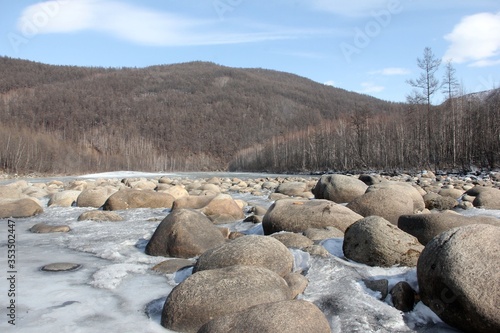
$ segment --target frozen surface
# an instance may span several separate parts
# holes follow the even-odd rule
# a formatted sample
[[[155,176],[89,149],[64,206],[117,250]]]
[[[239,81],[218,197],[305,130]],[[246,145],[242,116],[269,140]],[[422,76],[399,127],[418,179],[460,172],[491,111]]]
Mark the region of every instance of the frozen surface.
[[[146,256],[143,250],[161,220],[168,214],[168,210],[158,209],[138,209],[118,212],[125,220],[121,222],[105,222],[77,221],[77,217],[89,208],[71,208],[49,207],[41,215],[27,219],[16,219],[16,327],[7,324],[6,296],[8,288],[6,277],[7,233],[7,219],[0,220],[1,275],[0,282],[0,332],[77,332],[81,333],[106,332],[170,332],[160,325],[161,310],[167,296],[174,286],[192,273],[187,269],[167,276],[152,271],[151,267],[167,258]],[[342,252],[342,238],[333,238],[321,243],[333,255],[326,259],[319,259],[299,250],[291,250],[295,258],[295,270],[305,272],[310,282],[302,298],[313,302],[319,306],[327,316],[333,332],[457,332],[445,324],[423,304],[418,304],[413,312],[404,314],[390,306],[390,299],[380,300],[380,294],[365,287],[361,279],[388,279],[390,287],[403,279],[418,290],[415,269],[406,267],[374,268],[352,262],[345,259]],[[70,233],[34,234],[27,229],[39,222],[55,225],[68,224],[71,228]],[[47,272],[39,270],[42,266],[57,262],[70,262],[83,265],[79,270],[68,272]],[[227,226],[234,230],[254,234],[263,234],[262,226],[240,222]],[[254,197],[248,194],[238,194],[234,197],[266,207],[272,204],[264,197]],[[152,176],[152,174],[125,173],[89,175],[81,178],[127,177]],[[473,210],[464,211],[465,215],[492,215],[500,218],[500,211]],[[196,178],[198,174],[183,174],[180,176]],[[248,177],[248,174],[238,174],[231,177]]]

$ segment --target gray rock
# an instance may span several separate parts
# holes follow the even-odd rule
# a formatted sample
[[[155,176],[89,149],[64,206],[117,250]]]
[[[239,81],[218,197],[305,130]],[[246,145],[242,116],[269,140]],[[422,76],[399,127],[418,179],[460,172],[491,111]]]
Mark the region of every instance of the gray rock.
[[[324,199],[339,203],[347,203],[364,194],[368,186],[362,181],[353,177],[342,175],[323,175],[318,181],[312,192],[315,196],[316,199]]]
[[[361,282],[363,282],[367,288],[373,291],[381,293],[380,294],[380,300],[385,300],[389,292],[388,287],[388,279],[384,279],[372,280],[365,279]]]
[[[500,227],[500,220],[496,218],[488,216],[480,216],[468,217],[456,214],[448,213],[437,213],[433,214],[424,214],[404,215],[399,218],[398,223],[398,227],[402,230],[416,237],[421,244],[425,245],[429,242],[436,236],[441,233],[454,228],[467,225],[476,224],[488,224],[495,225]]]
[[[299,295],[303,293],[306,288],[307,288],[308,282],[307,278],[303,275],[298,273],[291,272],[284,276],[284,278],[288,285],[290,289],[291,293],[291,298],[294,299]]]
[[[272,237],[276,239],[282,243],[288,248],[294,248],[301,249],[314,244],[314,242],[310,239],[300,234],[289,232],[279,232],[281,233],[276,233],[271,235],[270,237]]]
[[[314,304],[301,300],[299,301],[286,301],[270,303],[255,306],[239,313],[228,315],[211,320],[200,329],[197,333],[219,333],[242,332],[281,333],[330,333],[330,329],[329,324],[324,314]]]
[[[249,236],[239,237],[232,241],[213,248],[200,255],[194,268],[194,272],[219,268],[237,265],[242,265],[264,267],[277,273],[278,275],[284,276],[292,271],[294,258],[290,251],[279,241],[271,237],[263,236],[251,235]]]
[[[242,209],[229,194],[219,194],[211,200],[205,206],[201,208],[201,212],[205,214],[212,221],[217,224],[222,224],[234,222],[241,219],[245,217]]]
[[[83,190],[77,198],[76,203],[78,207],[90,207],[99,208],[104,205],[106,201],[111,195],[118,190],[114,188],[101,186]]]
[[[456,228],[442,233],[427,244],[418,261],[417,274],[421,300],[439,316],[444,322],[465,332],[500,332],[499,302],[500,298],[500,290],[499,286],[500,276],[500,228],[495,226],[477,224]]]
[[[48,203],[49,207],[53,206],[66,207],[71,207],[76,201],[81,192],[81,191],[70,190],[66,190],[66,191],[57,192],[52,195]]]
[[[425,203],[425,207],[430,210],[436,209],[441,211],[444,210],[448,210],[452,209],[458,205],[458,201],[455,199],[449,196],[443,196],[433,192],[430,192],[423,196],[423,198]]]
[[[388,221],[378,216],[370,216],[359,221],[350,226],[346,231],[343,246],[343,250],[345,257],[357,262],[372,266],[390,267],[394,265],[411,266],[416,266],[418,258],[423,248],[416,238],[406,233],[395,226]]]
[[[189,258],[200,255],[209,249],[225,243],[225,238],[218,228],[205,216],[201,213],[197,211],[189,209],[179,209],[172,212],[160,223],[146,247],[145,251],[147,255],[162,256],[168,256],[184,258]]]
[[[35,200],[28,198],[21,198],[23,199],[12,200],[6,199],[0,200],[0,218],[18,218],[31,217],[43,213],[43,209]]]
[[[343,231],[354,222],[362,218],[362,216],[343,206],[328,200],[317,200],[283,199],[275,202],[269,209],[264,217],[262,224],[265,234],[271,234],[276,232],[285,231],[300,233],[305,231],[310,228],[325,228],[331,226]]]
[[[349,203],[346,207],[365,217],[372,216],[380,216],[394,224],[397,224],[399,216],[403,215],[412,214],[414,211],[414,206],[412,198],[404,192],[396,188],[381,188],[366,193]]]
[[[166,274],[171,274],[176,272],[181,269],[191,266],[193,266],[195,262],[193,260],[187,259],[182,259],[174,258],[172,259],[166,260],[158,264],[151,268],[154,271]]]
[[[169,194],[147,190],[128,189],[126,188],[118,191],[110,196],[103,205],[104,210],[123,210],[137,208],[171,208],[174,201],[174,198]]]
[[[80,264],[73,263],[69,263],[63,262],[65,263],[54,263],[46,265],[41,268],[41,270],[45,271],[54,272],[60,272],[73,271],[77,270],[82,267],[81,266]]]
[[[400,281],[390,291],[392,303],[395,308],[403,312],[407,312],[412,311],[415,305],[416,292],[413,289],[408,283],[404,281]]]
[[[125,219],[115,212],[110,211],[106,211],[94,210],[95,211],[90,211],[82,213],[78,218],[78,221],[88,220],[97,221],[104,221],[117,222],[122,221]]]
[[[473,202],[474,207],[480,207],[486,209],[492,209],[499,210],[500,208],[500,190],[492,188],[486,191],[481,191],[475,198]]]
[[[385,181],[371,186],[367,189],[367,192],[378,191],[376,190],[389,188],[401,191],[407,196],[411,198],[413,202],[413,212],[419,212],[425,209],[425,204],[422,195],[421,191],[425,193],[421,188],[412,186],[411,184],[404,182],[389,181]]]
[[[289,196],[299,196],[303,194],[306,190],[307,184],[303,182],[285,182],[283,183],[282,183],[277,187],[275,191],[282,194]]]
[[[29,230],[33,233],[47,233],[64,232],[68,232],[70,231],[70,227],[66,225],[49,225],[45,223],[40,223],[33,225]]]
[[[277,302],[291,299],[290,289],[284,279],[272,271],[262,267],[236,265],[224,268],[201,271],[192,275],[175,287],[168,296],[163,308],[161,322],[162,326],[171,330],[183,332],[197,332],[200,327],[212,319],[244,310],[256,305],[273,302]]]

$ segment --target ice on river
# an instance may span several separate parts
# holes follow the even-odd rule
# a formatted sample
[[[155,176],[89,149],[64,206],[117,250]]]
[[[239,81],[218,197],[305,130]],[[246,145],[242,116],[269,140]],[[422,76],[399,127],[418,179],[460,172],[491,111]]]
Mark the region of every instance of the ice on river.
[[[77,217],[89,208],[73,208],[49,207],[43,214],[27,219],[15,219],[16,250],[15,275],[15,298],[16,312],[15,327],[8,323],[9,282],[7,278],[7,219],[0,220],[1,275],[0,282],[1,307],[0,314],[0,332],[34,332],[38,333],[59,332],[170,332],[160,325],[161,310],[166,297],[175,285],[192,273],[189,269],[171,275],[163,275],[150,270],[153,266],[167,258],[147,256],[144,252],[145,246],[160,222],[170,211],[162,209],[138,209],[118,212],[125,218],[124,222],[105,222],[77,221]],[[390,306],[390,298],[379,301],[380,295],[366,288],[361,279],[388,279],[391,286],[403,279],[418,289],[415,269],[406,267],[374,268],[344,260],[342,250],[342,239],[330,239],[322,243],[332,255],[329,259],[312,258],[309,254],[298,250],[291,250],[295,257],[295,269],[308,272],[309,286],[300,297],[313,302],[323,310],[331,325],[332,332],[457,332],[444,323],[426,307],[420,303],[412,312],[404,314]],[[40,221],[52,225],[68,224],[72,230],[68,233],[34,234],[27,230]],[[78,270],[66,272],[47,272],[40,269],[44,265],[57,262],[70,262],[83,265]],[[262,234],[262,227],[240,222],[230,225],[231,229],[254,234]],[[239,198],[266,206],[271,204],[264,198],[238,194]],[[131,176],[127,174],[114,173],[112,177]],[[500,211],[485,212],[500,217]],[[85,178],[97,178],[103,175],[90,175]],[[466,213],[474,214],[475,209]]]

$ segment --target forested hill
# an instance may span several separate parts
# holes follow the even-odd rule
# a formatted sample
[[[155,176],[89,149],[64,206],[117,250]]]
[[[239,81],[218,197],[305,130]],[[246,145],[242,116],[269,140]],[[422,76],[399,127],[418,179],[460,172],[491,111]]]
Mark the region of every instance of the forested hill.
[[[394,105],[370,97],[323,85],[295,75],[270,70],[229,68],[211,63],[197,62],[141,68],[108,69],[67,66],[54,66],[3,57],[0,61],[0,110],[1,168],[11,172],[80,172],[115,169],[165,170],[224,170],[234,156],[243,149],[265,143],[274,137],[303,130],[337,118],[358,106],[368,106],[378,112],[388,112]]]
[[[68,66],[53,66],[22,60],[0,57],[0,172],[19,173],[79,173],[112,170],[175,171],[210,170],[228,170],[295,172],[300,171],[435,168],[469,168],[473,165],[495,168],[500,158],[500,90],[484,93],[481,97],[459,96],[429,110],[425,105],[398,104],[324,85],[292,74],[262,69],[229,68],[211,63],[199,62],[138,68],[95,68]]]

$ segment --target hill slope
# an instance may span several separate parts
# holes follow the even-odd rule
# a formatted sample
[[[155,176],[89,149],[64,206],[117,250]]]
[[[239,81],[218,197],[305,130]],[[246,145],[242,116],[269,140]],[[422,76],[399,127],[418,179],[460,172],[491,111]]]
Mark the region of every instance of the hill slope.
[[[18,172],[80,172],[117,169],[176,170],[225,169],[236,153],[243,149],[264,143],[275,136],[298,131],[336,119],[360,105],[369,105],[374,112],[386,112],[399,106],[370,97],[323,85],[295,75],[270,70],[229,68],[211,63],[197,62],[141,68],[106,69],[65,66],[53,66],[9,58],[0,58],[0,120],[1,124],[0,139],[5,143],[0,153],[0,168]]]

